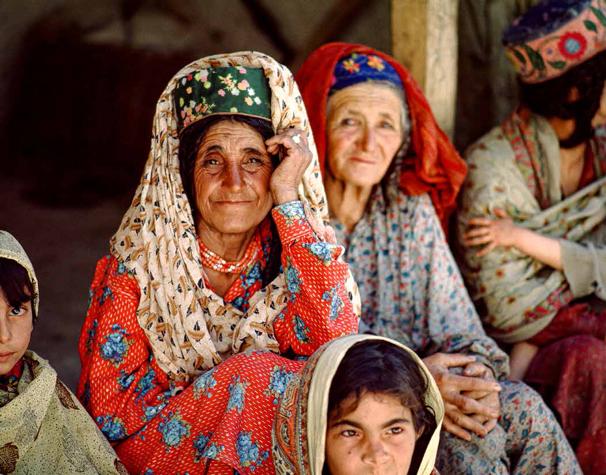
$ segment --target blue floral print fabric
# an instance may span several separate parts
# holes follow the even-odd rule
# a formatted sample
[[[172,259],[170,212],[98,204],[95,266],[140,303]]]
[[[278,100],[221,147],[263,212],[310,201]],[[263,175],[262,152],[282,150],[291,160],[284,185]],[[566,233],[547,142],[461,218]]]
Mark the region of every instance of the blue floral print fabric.
[[[551,412],[535,391],[520,382],[503,382],[509,373],[508,357],[484,331],[449,248],[430,199],[427,195],[407,196],[397,188],[397,168],[386,187],[377,185],[364,216],[350,233],[334,218],[332,223],[340,243],[346,245],[346,258],[358,283],[362,304],[363,328],[370,332],[397,340],[424,357],[440,352],[470,354],[491,368],[505,388],[500,394],[501,417],[497,426],[486,438],[474,437],[470,443],[444,432],[436,466],[442,475],[493,473],[581,474],[574,454]],[[538,437],[528,438],[530,433]]]

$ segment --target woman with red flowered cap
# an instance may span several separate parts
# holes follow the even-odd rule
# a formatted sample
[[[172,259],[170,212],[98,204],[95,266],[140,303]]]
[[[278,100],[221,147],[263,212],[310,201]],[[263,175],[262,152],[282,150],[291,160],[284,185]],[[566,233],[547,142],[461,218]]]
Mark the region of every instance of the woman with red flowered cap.
[[[586,473],[606,474],[606,400],[603,389],[606,385],[606,174],[606,3],[602,0],[554,0],[536,5],[505,30],[503,37],[506,51],[518,74],[521,87],[521,104],[507,120],[478,141],[467,153],[470,172],[464,191],[458,226],[464,274],[488,331],[498,340],[512,347],[512,373],[538,389],[557,413]]]

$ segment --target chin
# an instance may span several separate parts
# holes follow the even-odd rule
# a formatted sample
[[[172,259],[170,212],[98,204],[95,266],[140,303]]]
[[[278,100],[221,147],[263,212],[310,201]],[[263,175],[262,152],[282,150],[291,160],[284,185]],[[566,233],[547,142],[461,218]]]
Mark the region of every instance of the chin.
[[[361,173],[358,174],[347,176],[345,181],[349,184],[360,187],[367,187],[374,186],[381,182],[383,176],[373,176],[369,174],[365,175]]]

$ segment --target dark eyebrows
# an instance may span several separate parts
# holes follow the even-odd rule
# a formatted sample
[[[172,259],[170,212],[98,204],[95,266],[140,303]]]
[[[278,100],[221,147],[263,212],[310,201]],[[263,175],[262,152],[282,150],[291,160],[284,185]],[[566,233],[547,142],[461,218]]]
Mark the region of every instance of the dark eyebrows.
[[[264,152],[258,148],[254,147],[246,147],[244,150],[244,152],[249,153],[253,153],[257,154],[261,156],[267,155],[268,154]]]
[[[219,152],[224,152],[223,146],[219,145],[213,145],[205,149],[203,148],[200,150],[204,153]],[[246,153],[252,153],[257,154],[261,156],[266,155],[266,153],[256,147],[247,147],[242,150]]]
[[[394,425],[400,424],[404,425],[409,424],[407,425],[412,425],[412,421],[407,418],[404,417],[400,418],[396,418],[392,419],[385,423],[382,427],[384,429]],[[343,425],[348,425],[360,429],[364,429],[361,425],[353,421],[346,419],[342,419],[330,424],[330,428],[337,427]]]
[[[396,120],[390,115],[392,114],[386,113],[380,113],[380,117],[383,118],[392,120]]]
[[[204,153],[208,153],[216,151],[223,151],[223,147],[220,145],[213,145],[206,149],[202,149]]]
[[[412,421],[407,418],[404,417],[400,418],[396,418],[389,421],[383,425],[383,429],[389,427],[393,425],[402,424],[408,424],[412,425]]]
[[[355,427],[362,430],[362,426],[355,422],[346,419],[342,419],[330,424],[331,429],[332,428],[337,427],[343,425],[347,425]]]

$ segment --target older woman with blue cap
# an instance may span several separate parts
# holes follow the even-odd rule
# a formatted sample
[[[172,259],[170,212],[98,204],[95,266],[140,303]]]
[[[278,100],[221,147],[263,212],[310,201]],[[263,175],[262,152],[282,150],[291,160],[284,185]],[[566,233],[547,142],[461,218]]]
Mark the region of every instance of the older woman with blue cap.
[[[335,43],[322,46],[310,56],[295,76],[307,107],[318,148],[333,226],[339,239],[346,247],[346,258],[358,283],[362,302],[361,332],[370,332],[399,341],[419,354],[436,381],[446,408],[436,466],[442,474],[477,473],[580,473],[573,453],[553,415],[537,393],[523,383],[506,381],[509,371],[507,356],[484,331],[458,271],[442,230],[456,204],[456,197],[466,173],[466,166],[448,139],[436,124],[426,99],[408,71],[392,58],[365,46]]]
[[[602,0],[550,0],[538,4],[507,28],[503,36],[506,51],[518,74],[521,87],[521,105],[505,122],[477,142],[468,152],[469,174],[458,222],[459,239],[463,256],[462,269],[489,333],[502,343],[511,346],[512,373],[538,389],[560,418],[563,428],[573,445],[585,473],[606,474],[606,400],[602,391],[606,384],[606,172],[606,3]]]

